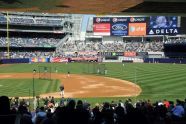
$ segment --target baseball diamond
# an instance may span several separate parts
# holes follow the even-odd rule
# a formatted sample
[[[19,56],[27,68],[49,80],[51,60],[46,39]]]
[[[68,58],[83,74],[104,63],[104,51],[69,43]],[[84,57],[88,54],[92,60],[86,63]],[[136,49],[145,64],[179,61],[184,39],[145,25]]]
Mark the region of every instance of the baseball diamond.
[[[0,0],[0,123],[7,124],[109,124],[186,124],[186,27],[186,0]]]
[[[124,97],[137,96],[140,94],[141,90],[139,86],[132,83],[131,82],[113,78],[97,76],[85,75],[81,75],[73,74],[69,77],[66,77],[66,74],[52,74],[52,78],[54,79],[58,79],[64,84],[65,88],[65,96],[63,97],[70,98],[79,98],[98,97]],[[28,74],[24,73],[25,74],[19,73],[5,73],[7,74],[2,74],[0,75],[0,79],[20,79],[24,78],[24,79],[28,78],[32,78],[32,73]],[[39,94],[40,97],[44,97],[53,96],[56,98],[61,98],[59,91],[58,92],[52,93]],[[35,78],[39,78],[39,74],[36,74]],[[29,97],[28,95],[27,98]]]
[[[32,71],[34,68],[38,69],[38,66],[45,66],[51,68],[51,80],[45,80],[39,79],[39,73],[36,69],[35,84],[38,91],[36,91],[36,95],[39,95],[43,97],[47,96],[51,96],[60,97],[60,93],[59,88],[60,82],[64,84],[65,88],[65,97],[76,98],[86,98],[90,97],[94,98],[101,97],[128,97],[137,96],[137,98],[150,98],[155,100],[159,99],[163,99],[165,97],[170,99],[181,98],[185,98],[185,90],[184,86],[186,85],[184,73],[186,72],[185,65],[173,64],[135,64],[125,63],[125,65],[118,63],[105,63],[108,72],[104,75],[100,74],[96,74],[84,72],[84,63],[71,63],[67,64],[59,63],[52,63],[48,64],[44,63],[40,63],[36,64],[16,64],[0,65],[0,79],[1,77],[0,84],[1,85],[0,89],[5,88],[3,82],[10,85],[6,86],[7,90],[0,90],[1,95],[5,94],[9,94],[9,96],[15,96],[16,87],[12,87],[11,80],[6,79],[11,79],[20,82],[21,79],[24,80],[22,84],[17,85],[23,85],[23,87],[28,90],[22,91],[18,95],[22,97],[28,97],[28,92],[29,88],[32,96],[32,81],[33,75]],[[69,67],[71,72],[70,77],[66,76],[69,69]],[[20,92],[20,86],[17,90],[17,92]],[[57,65],[58,69],[58,72],[55,71]],[[54,81],[58,79],[59,81]],[[93,65],[90,67],[94,67]],[[13,91],[11,95],[11,91]]]

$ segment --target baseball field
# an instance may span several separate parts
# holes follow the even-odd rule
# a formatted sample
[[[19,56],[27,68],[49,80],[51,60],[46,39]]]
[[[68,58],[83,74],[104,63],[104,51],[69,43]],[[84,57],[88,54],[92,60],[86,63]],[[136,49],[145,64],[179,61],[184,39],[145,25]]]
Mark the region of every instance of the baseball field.
[[[174,100],[178,98],[183,99],[186,97],[186,75],[186,65],[182,64],[149,64],[151,63],[143,64],[125,63],[124,65],[121,63],[104,63],[107,70],[107,72],[105,75],[101,74],[97,74],[85,73],[88,67],[85,63],[48,63],[40,63],[36,64],[4,64],[0,65],[0,95],[7,95],[11,97],[19,96],[24,97],[32,97],[33,87],[33,81],[34,79],[35,95],[40,95],[41,97],[50,96],[60,97],[59,92],[59,87],[62,82],[65,87],[65,97],[87,99],[91,101],[95,101],[123,99],[127,98],[138,99],[164,100],[162,99]],[[51,68],[51,80],[45,79],[39,79],[38,67],[42,66]],[[36,70],[36,74],[32,74],[34,69]],[[70,70],[70,76],[66,73]],[[92,63],[88,65],[90,66]]]

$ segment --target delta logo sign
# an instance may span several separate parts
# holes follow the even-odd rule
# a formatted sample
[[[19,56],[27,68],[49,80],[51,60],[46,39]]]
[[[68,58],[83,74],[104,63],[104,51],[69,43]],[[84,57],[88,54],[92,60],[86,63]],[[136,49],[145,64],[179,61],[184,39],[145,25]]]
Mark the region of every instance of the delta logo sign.
[[[147,30],[147,34],[150,35],[172,35],[179,34],[180,25],[179,27],[178,24],[178,17],[176,16],[151,16],[150,19],[149,24],[149,28]]]
[[[148,29],[148,33],[147,31],[148,35],[172,35],[179,34],[179,28],[159,28],[157,29]]]

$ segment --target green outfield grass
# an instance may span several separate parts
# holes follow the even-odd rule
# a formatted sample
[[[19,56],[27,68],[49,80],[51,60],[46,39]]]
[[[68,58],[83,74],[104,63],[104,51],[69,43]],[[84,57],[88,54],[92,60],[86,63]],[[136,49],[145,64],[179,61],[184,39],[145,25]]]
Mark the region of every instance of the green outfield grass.
[[[0,96],[2,95],[6,95],[12,97],[19,96],[28,96],[32,97],[33,95],[33,79],[1,79],[0,82]],[[60,84],[59,80],[44,80],[36,79],[34,80],[35,88],[35,94],[36,96],[43,93],[49,93],[58,91],[58,89]]]
[[[140,96],[136,97],[131,98],[133,99],[143,99],[160,100],[165,99],[174,100],[178,98],[182,99],[186,98],[186,65],[182,64],[129,64],[125,64],[124,66],[120,63],[105,63],[106,67],[108,71],[108,74],[102,76],[106,76],[130,81],[139,85],[142,89],[143,90]],[[5,66],[1,66],[0,69],[0,73],[23,73],[28,72],[32,73],[33,69],[36,69],[38,72],[38,66],[48,66],[52,68],[52,72],[55,72],[55,69],[58,69],[58,73],[66,73],[70,70],[71,73],[78,74],[83,74],[84,70],[87,65],[86,65],[82,63],[73,63],[67,64],[55,63],[51,64],[43,63],[45,64],[38,63],[40,64],[17,64]],[[114,98],[110,99],[111,98],[97,98],[95,99],[91,98],[87,99],[97,102],[95,101],[104,100],[109,101],[114,99]],[[48,89],[47,91],[47,85],[44,92],[55,91],[55,87],[53,90]],[[26,90],[25,88],[24,94],[28,94],[28,89]],[[38,89],[38,94],[39,93],[44,91],[39,91],[40,89]],[[19,91],[18,91],[18,95],[22,95]],[[18,90],[20,85],[17,85]],[[115,98],[117,100],[118,99],[123,99],[121,98]],[[14,91],[16,91],[15,87],[14,86]],[[42,81],[41,84],[43,84]],[[12,88],[12,86],[9,87]],[[3,91],[6,92],[6,90]]]

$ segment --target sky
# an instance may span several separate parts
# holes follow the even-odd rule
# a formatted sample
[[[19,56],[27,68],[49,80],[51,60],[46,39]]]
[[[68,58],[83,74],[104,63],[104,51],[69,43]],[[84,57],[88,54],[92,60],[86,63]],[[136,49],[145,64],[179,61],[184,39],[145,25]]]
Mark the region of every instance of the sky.
[[[82,32],[86,32],[86,28],[88,23],[88,19],[91,17],[95,17],[97,15],[83,15],[82,28],[81,32],[82,30]]]

